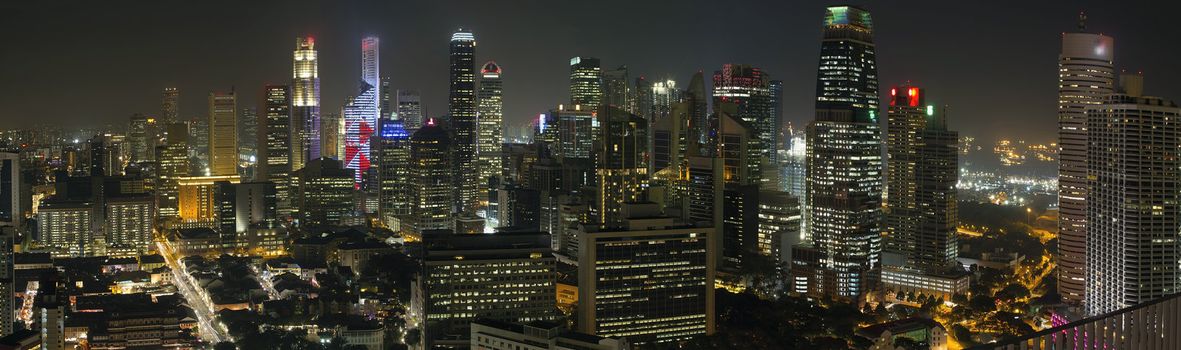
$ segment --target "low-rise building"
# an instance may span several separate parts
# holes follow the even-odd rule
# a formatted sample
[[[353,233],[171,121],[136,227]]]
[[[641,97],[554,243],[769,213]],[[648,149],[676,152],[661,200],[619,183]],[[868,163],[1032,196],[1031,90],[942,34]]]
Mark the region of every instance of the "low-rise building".
[[[625,338],[609,338],[573,332],[558,323],[539,321],[532,322],[525,324],[502,322],[487,320],[477,320],[471,324],[470,349],[475,350],[516,350],[520,349],[541,350],[563,350],[567,349],[590,350],[620,350],[631,349]]]
[[[873,345],[868,349],[873,350],[898,350],[904,348],[908,350],[917,350],[912,348],[898,346],[900,337],[908,339],[908,343],[917,344],[919,349],[940,350],[948,350],[948,335],[945,329],[940,323],[930,319],[914,317],[905,319],[874,325],[857,330],[856,334],[872,341]]]

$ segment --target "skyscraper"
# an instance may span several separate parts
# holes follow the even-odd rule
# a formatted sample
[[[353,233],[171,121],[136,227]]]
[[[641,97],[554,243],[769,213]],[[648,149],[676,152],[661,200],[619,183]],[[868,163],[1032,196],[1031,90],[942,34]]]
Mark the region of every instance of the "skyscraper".
[[[880,267],[881,238],[880,233],[882,190],[881,165],[881,139],[876,112],[878,104],[872,25],[869,12],[858,7],[838,6],[826,9],[820,57],[815,120],[809,124],[807,134],[807,224],[810,242],[822,258],[815,275],[827,276],[817,281],[826,285],[820,289],[826,295],[856,299],[867,293],[874,284]]]
[[[448,131],[429,118],[425,125],[411,136],[410,161],[410,182],[411,214],[409,219],[410,231],[419,234],[426,230],[453,228],[452,209],[454,201],[452,166],[452,146]]]
[[[22,184],[21,177],[21,170],[19,153],[7,152],[0,152],[0,226],[9,226],[20,227],[23,222],[23,207],[21,191]]]
[[[258,133],[259,152],[257,180],[274,182],[275,187],[278,211],[284,214],[289,213],[291,204],[291,198],[288,190],[289,180],[292,170],[291,165],[291,91],[287,85],[269,85],[264,88],[263,100],[259,122],[262,132]]]
[[[355,184],[359,188],[364,175],[368,171],[371,162],[370,141],[376,131],[379,111],[381,102],[378,59],[379,53],[379,42],[377,37],[367,37],[362,40],[362,79],[359,93],[343,109],[345,128],[343,157],[346,168],[353,169],[356,177]]]
[[[475,216],[478,205],[478,173],[476,168],[478,140],[474,58],[476,43],[474,36],[471,32],[461,28],[451,35],[450,44],[450,63],[449,124],[455,137],[452,143],[454,150],[454,187],[457,191],[454,201],[457,212],[464,216]]]
[[[158,215],[162,218],[168,218],[178,215],[178,178],[190,176],[190,168],[188,152],[189,134],[188,125],[182,122],[168,125],[166,141],[164,145],[157,147],[158,173],[157,188],[156,192],[157,196]]]
[[[937,272],[957,265],[958,249],[956,230],[958,219],[956,185],[958,178],[958,133],[947,130],[946,116],[936,112],[934,106],[924,105],[925,89],[905,85],[891,88],[887,126],[887,213],[884,221],[885,251],[900,255],[905,266],[929,272]]]
[[[1058,117],[1059,123],[1059,230],[1058,289],[1065,301],[1077,304],[1085,299],[1087,236],[1086,220],[1087,214],[1087,137],[1085,107],[1100,104],[1105,96],[1114,92],[1114,70],[1113,66],[1114,40],[1108,36],[1086,32],[1081,16],[1078,32],[1064,33],[1059,61]]]
[[[296,170],[302,168],[305,162],[320,157],[319,147],[320,115],[320,91],[318,71],[318,56],[315,46],[314,37],[301,37],[296,39],[296,49],[294,50],[292,92],[291,102],[292,108],[291,135],[291,169]]]
[[[353,214],[355,206],[354,199],[354,171],[343,167],[341,162],[334,159],[321,157],[308,162],[305,167],[297,171],[299,194],[297,198],[297,204],[301,217],[301,225],[340,225],[343,218]]]
[[[1086,107],[1087,156],[1086,231],[1085,298],[1083,303],[1087,316],[1100,315],[1177,293],[1181,283],[1181,275],[1177,263],[1181,258],[1181,246],[1178,241],[1178,231],[1181,226],[1181,160],[1179,139],[1181,135],[1181,109],[1175,103],[1158,98],[1113,94],[1098,105]]]
[[[237,136],[237,107],[235,91],[228,92],[211,92],[208,99],[209,105],[209,146],[210,158],[209,167],[211,175],[236,175],[238,161]]]
[[[576,105],[582,105],[593,110],[597,110],[603,102],[603,86],[600,59],[588,57],[575,57],[570,59],[570,103]]]
[[[166,125],[177,122],[179,115],[179,90],[175,87],[166,87],[163,91],[162,108],[160,117],[163,119],[163,124]]]
[[[403,121],[407,131],[412,132],[423,126],[423,111],[418,90],[397,90],[397,99],[396,103],[397,113],[397,118]]]
[[[477,184],[479,200],[483,204],[480,208],[487,208],[489,188],[493,185],[492,178],[501,178],[503,133],[502,88],[501,67],[493,61],[489,61],[481,68],[481,78],[479,86],[478,117],[478,139],[479,143],[477,147],[479,179]]]
[[[154,149],[159,138],[159,124],[157,119],[143,114],[135,114],[130,119],[127,137],[130,150],[131,161],[136,162],[155,160]]]
[[[733,103],[737,107],[735,116],[751,127],[757,143],[748,151],[752,152],[750,168],[751,183],[759,184],[764,180],[763,169],[773,167],[763,166],[762,158],[771,159],[771,150],[775,149],[774,143],[778,129],[773,111],[773,102],[768,77],[761,69],[748,65],[725,64],[713,77],[713,101],[715,106],[724,103]]]
[[[0,336],[6,336],[14,333],[14,317],[16,313],[15,304],[15,293],[14,250],[14,242],[17,232],[16,227],[0,226],[0,297],[4,298],[0,300]]]
[[[343,152],[344,144],[343,140],[345,135],[345,121],[342,116],[342,113],[322,113],[319,120],[320,130],[318,133],[319,143],[318,149],[322,159],[323,158],[341,159]]]
[[[381,219],[393,230],[399,231],[403,228],[402,223],[410,213],[412,204],[410,196],[410,136],[404,126],[403,120],[393,119],[382,119],[380,125],[379,140],[376,144],[375,157],[377,163],[379,183],[379,211]]]
[[[647,152],[648,124],[645,119],[619,108],[607,106],[598,116],[600,126],[597,131],[600,135],[595,146],[599,147],[594,154],[595,160],[594,167],[597,177],[598,190],[596,211],[600,224],[611,226],[618,224],[622,220],[620,204],[644,201],[648,178]]]
[[[609,106],[613,106],[630,112],[639,113],[633,109],[631,91],[628,80],[628,69],[626,64],[615,69],[602,71],[602,93],[603,102]],[[648,116],[640,115],[647,118]]]

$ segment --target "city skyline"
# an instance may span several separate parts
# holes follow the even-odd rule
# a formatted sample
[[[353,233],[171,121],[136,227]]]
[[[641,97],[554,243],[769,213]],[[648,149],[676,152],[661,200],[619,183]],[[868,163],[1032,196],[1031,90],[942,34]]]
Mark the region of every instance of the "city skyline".
[[[298,12],[298,4],[278,10],[276,25],[265,30],[242,30],[253,26],[240,15],[226,15],[226,29],[185,30],[205,24],[199,18],[212,8],[181,4],[167,8],[111,5],[77,13],[177,13],[173,20],[158,23],[154,16],[136,16],[139,25],[157,29],[151,32],[138,31],[138,26],[102,26],[78,36],[68,36],[93,19],[72,17],[71,12],[52,16],[14,4],[0,5],[7,13],[20,14],[0,26],[35,28],[38,35],[16,37],[10,47],[25,54],[0,56],[6,66],[25,67],[0,82],[0,104],[10,106],[0,113],[0,120],[22,123],[37,120],[117,125],[133,113],[159,114],[159,90],[174,86],[181,90],[180,120],[202,117],[200,95],[233,86],[243,92],[239,106],[258,106],[257,85],[287,83],[292,37],[311,35],[317,39],[325,111],[337,110],[346,96],[355,94],[359,56],[355,43],[367,34],[382,37],[386,53],[381,56],[394,88],[422,90],[424,108],[434,117],[446,111],[445,65],[434,58],[448,50],[440,41],[457,27],[471,28],[482,41],[476,62],[492,60],[515,73],[505,77],[505,126],[516,126],[568,99],[553,86],[565,86],[563,72],[570,57],[584,55],[600,58],[605,68],[628,64],[632,77],[644,76],[650,80],[671,78],[684,85],[695,70],[711,71],[725,63],[745,63],[763,68],[774,79],[784,81],[784,121],[800,128],[810,119],[815,57],[814,40],[819,37],[815,16],[827,3],[734,5],[726,11],[763,19],[715,33],[686,21],[673,21],[660,18],[689,18],[710,13],[715,5],[696,3],[680,7],[632,4],[618,16],[643,23],[597,32],[553,20],[570,5],[532,6],[518,10],[476,3],[451,13],[434,4],[410,3],[395,5],[361,2],[347,5],[313,5],[318,11]],[[1123,58],[1115,68],[1146,72],[1149,90],[1164,96],[1177,95],[1178,90],[1163,83],[1181,77],[1164,56],[1146,53],[1156,47],[1143,41],[1160,31],[1145,24],[1169,11],[1153,11],[1144,3],[1115,6],[1098,2],[1030,4],[1025,10],[1001,12],[966,22],[938,13],[992,11],[984,5],[910,3],[875,8],[875,18],[889,26],[877,40],[890,48],[879,53],[883,68],[879,83],[893,85],[910,81],[941,92],[933,104],[950,105],[951,127],[984,139],[1007,137],[1046,141],[1054,139],[1055,107],[1043,86],[1052,78],[1054,48],[1059,34],[1074,29],[1078,10],[1089,11],[1088,28],[1122,39],[1116,55]],[[81,78],[77,104],[54,106],[42,83]],[[29,60],[62,45],[85,51],[100,42],[106,50],[85,62],[64,58]],[[497,13],[538,19],[528,26],[496,21]],[[773,42],[733,34],[737,30],[775,33]],[[993,120],[1030,123],[1029,128],[998,129]],[[648,32],[686,33],[682,35],[633,36],[639,39],[619,39],[642,30]],[[244,13],[259,9],[256,4],[240,4]],[[1005,106],[993,103],[999,93],[1007,96]],[[533,35],[534,25],[554,29]],[[24,23],[26,18],[43,18],[45,23]],[[446,17],[445,21],[425,21],[433,15]],[[99,83],[116,84],[117,88],[96,88]],[[937,50],[939,55],[912,55]],[[955,25],[953,30],[928,30]],[[27,118],[31,115],[50,115],[45,118]]]

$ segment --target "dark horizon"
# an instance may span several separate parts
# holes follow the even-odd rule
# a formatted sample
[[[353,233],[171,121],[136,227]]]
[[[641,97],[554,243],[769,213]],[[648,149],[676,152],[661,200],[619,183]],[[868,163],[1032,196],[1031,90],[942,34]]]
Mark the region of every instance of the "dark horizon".
[[[256,3],[167,1],[158,3],[0,3],[0,28],[12,34],[0,60],[7,69],[0,85],[0,120],[10,126],[29,127],[35,121],[126,129],[127,118],[134,113],[159,114],[161,89],[173,85],[181,90],[181,119],[204,118],[208,91],[237,89],[240,108],[256,106],[264,84],[289,82],[295,37],[309,34],[317,39],[324,113],[337,112],[359,81],[360,38],[374,34],[382,39],[382,73],[392,78],[392,88],[420,90],[429,117],[446,113],[447,75],[447,39],[460,26],[473,29],[477,39],[476,63],[494,60],[504,68],[505,126],[515,126],[568,100],[568,58],[578,55],[601,58],[605,70],[627,64],[630,77],[674,78],[682,89],[696,70],[711,74],[725,63],[749,63],[784,81],[784,121],[800,127],[812,118],[820,27],[826,1],[798,3],[743,1],[722,6],[710,2],[664,3],[609,1],[592,6],[526,0],[510,6],[486,2],[377,2],[373,1]],[[930,91],[929,103],[949,106],[950,127],[989,145],[1000,136],[1043,143],[1056,140],[1056,65],[1061,33],[1076,30],[1078,9],[1088,11],[1087,28],[1116,38],[1116,69],[1145,72],[1146,94],[1181,100],[1181,87],[1167,82],[1181,80],[1171,47],[1157,43],[1159,37],[1176,37],[1181,28],[1155,25],[1170,20],[1172,11],[1161,4],[1057,1],[1005,5],[920,1],[897,4],[862,4],[873,14],[881,90],[909,81]]]

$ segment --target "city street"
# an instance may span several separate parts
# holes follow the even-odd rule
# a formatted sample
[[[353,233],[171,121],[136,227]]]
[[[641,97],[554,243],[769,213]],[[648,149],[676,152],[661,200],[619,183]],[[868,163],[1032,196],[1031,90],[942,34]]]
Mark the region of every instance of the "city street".
[[[174,284],[187,301],[189,306],[193,309],[197,316],[200,336],[209,343],[214,344],[223,341],[232,341],[232,339],[222,327],[215,327],[213,323],[216,316],[211,305],[197,291],[199,287],[196,283],[180,266],[179,259],[172,248],[163,239],[158,239],[156,243],[161,254],[172,271]]]

